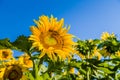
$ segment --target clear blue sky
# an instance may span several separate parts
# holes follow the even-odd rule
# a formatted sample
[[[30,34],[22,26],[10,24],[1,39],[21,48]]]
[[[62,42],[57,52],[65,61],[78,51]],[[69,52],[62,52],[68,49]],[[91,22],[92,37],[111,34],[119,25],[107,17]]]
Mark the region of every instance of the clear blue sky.
[[[119,36],[120,32],[120,0],[0,0],[0,39],[5,38],[10,38],[11,41],[14,41],[18,35],[23,34],[27,36],[29,36],[31,33],[29,29],[30,25],[34,25],[33,20],[34,19],[38,19],[39,16],[44,15],[50,16],[51,14],[59,18],[57,19],[64,18],[65,20],[65,25],[71,25],[71,28],[69,32],[75,35],[81,39],[88,39],[92,38],[92,39],[100,37],[102,32],[107,31],[111,33],[113,32]]]

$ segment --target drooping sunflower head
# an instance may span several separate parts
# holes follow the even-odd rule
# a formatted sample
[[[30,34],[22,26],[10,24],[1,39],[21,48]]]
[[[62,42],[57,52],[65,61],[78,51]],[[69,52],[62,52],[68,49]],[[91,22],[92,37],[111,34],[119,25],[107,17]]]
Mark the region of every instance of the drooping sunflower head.
[[[0,49],[0,60],[6,60],[12,58],[12,52],[13,54],[12,50],[8,49]]]
[[[29,29],[31,29],[32,35],[30,35],[29,40],[32,40],[33,42],[32,47],[34,47],[41,51],[40,57],[43,57],[46,53],[50,59],[52,59],[56,60],[58,56],[60,59],[64,59],[71,56],[70,55],[70,54],[73,50],[72,46],[75,44],[72,40],[73,37],[74,36],[68,33],[69,27],[67,28],[62,26],[64,26],[64,19],[61,19],[59,22],[56,17],[55,19],[52,15],[50,18],[46,16],[41,16],[38,21],[34,20],[34,22],[38,25],[34,26],[33,26]]]
[[[4,64],[6,68],[4,74],[3,78],[6,80],[6,79],[11,80],[20,80],[22,78],[23,74],[23,73],[25,69],[18,61],[13,61],[15,60],[8,62]]]

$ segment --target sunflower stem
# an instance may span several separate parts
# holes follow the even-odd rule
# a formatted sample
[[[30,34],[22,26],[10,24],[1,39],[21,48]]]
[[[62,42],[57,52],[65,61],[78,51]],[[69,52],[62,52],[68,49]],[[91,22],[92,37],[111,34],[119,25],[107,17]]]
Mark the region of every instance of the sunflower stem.
[[[88,75],[90,75],[89,71],[89,67],[87,73],[87,80],[90,80],[90,76]]]
[[[36,76],[35,72],[36,74],[35,69],[35,65],[34,60],[32,60],[33,62],[33,74],[34,78],[36,77],[35,74]]]
[[[90,75],[89,71],[90,73],[90,68],[87,66],[87,76],[87,80],[90,80],[90,76],[88,75]],[[88,51],[87,57],[89,60],[90,53]],[[89,64],[89,62],[87,62],[87,65],[90,65]]]
[[[36,79],[36,75],[35,64],[34,59],[32,59],[31,52],[29,50],[28,54],[30,57],[32,61],[33,65],[33,70],[32,75],[34,78],[35,79]]]

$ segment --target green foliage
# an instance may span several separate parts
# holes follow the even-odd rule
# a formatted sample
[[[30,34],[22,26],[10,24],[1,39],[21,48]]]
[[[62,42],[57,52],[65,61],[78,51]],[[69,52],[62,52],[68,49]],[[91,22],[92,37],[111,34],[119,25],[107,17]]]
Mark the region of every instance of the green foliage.
[[[117,39],[116,41],[116,38],[112,38],[114,39],[109,39],[105,41],[100,43],[98,47],[98,48],[102,48],[105,47],[105,49],[109,52],[113,54],[118,50],[120,50],[120,43]]]
[[[16,49],[16,47],[12,45],[9,39],[7,38],[3,39],[1,39],[0,42],[0,49],[5,49],[9,48],[12,49]]]
[[[70,60],[67,59],[63,61],[54,61],[49,59],[47,55],[41,58],[39,58],[39,54],[41,54],[41,51],[36,51],[36,49],[31,49],[31,47],[32,45],[27,36],[21,35],[15,41],[11,42],[10,41],[9,39],[1,39],[0,42],[0,49],[5,49],[9,48],[10,49],[17,50],[28,53],[34,65],[32,69],[28,72],[25,73],[28,79],[33,80],[119,80],[120,78],[120,53],[116,54],[117,51],[120,51],[120,42],[116,37],[108,38],[105,40],[98,39],[90,40],[78,40],[77,43],[78,43],[75,47],[75,49],[80,53],[75,54],[77,57],[72,56],[72,59]],[[100,59],[96,58],[96,56],[99,57],[99,55],[94,54],[97,53],[98,53],[102,56]],[[83,59],[77,54],[81,54],[86,57]],[[74,68],[74,71],[72,72],[71,73],[71,68]],[[0,64],[0,68],[2,68],[5,66],[1,65]],[[2,64],[1,60],[0,63],[1,64]],[[91,56],[92,54],[92,58]],[[96,52],[95,51],[96,49]]]
[[[27,52],[28,53],[31,46],[31,42],[29,40],[28,42],[28,37],[27,37],[23,35],[20,36],[13,42],[12,43],[13,46],[17,47],[17,49],[23,51],[23,52]]]
[[[90,54],[94,49],[99,42],[100,44],[100,40],[96,39],[94,40],[83,40],[85,41],[81,40],[78,40],[77,43],[78,43],[77,50],[84,55],[87,55],[89,51]]]

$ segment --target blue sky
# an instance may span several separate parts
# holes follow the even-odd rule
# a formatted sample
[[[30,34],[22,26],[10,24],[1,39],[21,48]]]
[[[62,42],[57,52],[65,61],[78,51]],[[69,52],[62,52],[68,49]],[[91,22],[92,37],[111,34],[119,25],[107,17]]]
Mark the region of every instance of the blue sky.
[[[31,25],[34,25],[33,20],[34,19],[36,19],[37,20],[39,16],[44,15],[50,16],[51,14],[59,19],[64,18],[65,22],[65,25],[71,25],[71,28],[69,32],[75,35],[81,39],[91,39],[98,38],[100,37],[102,32],[107,31],[111,33],[113,32],[118,35],[119,38],[120,36],[119,37],[120,27],[120,0],[0,0],[0,39],[6,38],[10,38],[11,41],[14,41],[17,37],[19,35],[23,34],[27,36],[29,36],[31,33],[29,29]]]

